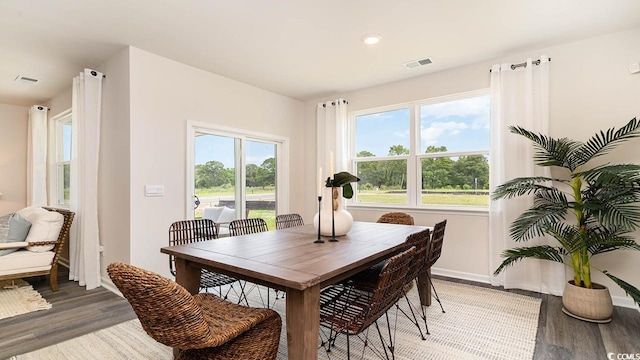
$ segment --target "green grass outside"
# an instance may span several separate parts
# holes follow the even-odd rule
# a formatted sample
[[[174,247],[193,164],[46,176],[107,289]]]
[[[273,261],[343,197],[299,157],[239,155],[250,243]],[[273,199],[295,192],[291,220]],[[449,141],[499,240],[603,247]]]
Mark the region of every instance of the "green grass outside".
[[[489,196],[485,195],[465,194],[461,195],[445,194],[423,194],[421,198],[423,205],[443,205],[466,206],[489,206]],[[394,204],[407,204],[407,198],[406,194],[400,193],[388,193],[381,191],[361,191],[358,195],[358,203],[371,203]]]

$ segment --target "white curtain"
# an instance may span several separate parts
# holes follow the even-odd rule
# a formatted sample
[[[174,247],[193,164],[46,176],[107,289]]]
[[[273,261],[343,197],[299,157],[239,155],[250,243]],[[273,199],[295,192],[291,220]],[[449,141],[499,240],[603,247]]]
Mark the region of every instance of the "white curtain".
[[[526,59],[526,67],[512,68],[511,64],[502,64],[494,65],[491,70],[491,119],[490,182],[492,191],[500,184],[517,177],[542,176],[550,176],[550,169],[533,165],[534,150],[530,141],[518,135],[510,133],[508,127],[512,125],[519,126],[536,133],[549,134],[549,120],[548,116],[549,102],[548,90],[549,84],[549,60],[547,56],[541,56],[539,65],[533,64],[531,59]],[[564,286],[564,270],[561,264],[532,259],[525,259],[503,271],[500,275],[492,277],[492,285],[502,285],[506,288],[520,288],[544,293],[561,294]],[[496,270],[502,261],[501,253],[506,249],[517,247],[554,243],[550,240],[542,238],[516,243],[509,237],[509,227],[517,217],[533,204],[533,197],[523,197],[490,202],[490,251],[489,264],[491,273]]]
[[[29,109],[27,160],[27,206],[43,206],[47,205],[47,128],[48,108],[43,106],[35,105]]]
[[[348,156],[349,152],[348,147],[349,142],[348,137],[347,101],[343,99],[338,99],[324,103],[319,103],[317,107],[317,163],[323,170],[323,178],[331,177],[330,170],[330,153],[334,153],[334,173],[345,171],[349,171],[348,166]]]
[[[101,286],[98,215],[98,167],[100,140],[100,128],[102,85],[103,74],[90,69],[86,69],[79,76],[73,79],[73,92],[72,105],[73,121],[71,167],[71,189],[70,200],[71,210],[76,213],[71,232],[70,241],[70,280],[77,281],[88,290]]]

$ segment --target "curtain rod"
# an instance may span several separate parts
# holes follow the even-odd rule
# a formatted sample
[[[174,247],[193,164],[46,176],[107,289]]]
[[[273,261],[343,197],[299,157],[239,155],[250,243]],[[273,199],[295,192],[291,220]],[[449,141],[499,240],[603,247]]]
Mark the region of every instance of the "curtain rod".
[[[510,66],[512,70],[514,70],[519,67],[525,67],[526,69],[527,64],[526,62],[522,62],[524,63],[513,64]],[[538,65],[542,62],[541,61],[539,58],[538,60],[532,61],[532,64],[537,65]],[[551,61],[551,57],[547,60],[550,62]],[[489,71],[492,72],[491,68]]]
[[[343,99],[344,100],[342,100],[344,104],[348,104],[348,101]],[[336,104],[334,100],[331,104],[333,106],[337,105]],[[323,103],[322,106],[326,108],[326,103]]]

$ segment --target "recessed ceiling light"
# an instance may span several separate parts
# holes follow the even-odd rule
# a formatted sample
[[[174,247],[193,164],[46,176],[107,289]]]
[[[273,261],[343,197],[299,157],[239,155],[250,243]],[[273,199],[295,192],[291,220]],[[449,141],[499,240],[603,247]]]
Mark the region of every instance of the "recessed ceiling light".
[[[365,34],[361,39],[362,42],[368,45],[373,45],[378,43],[381,39],[381,35],[377,34]]]

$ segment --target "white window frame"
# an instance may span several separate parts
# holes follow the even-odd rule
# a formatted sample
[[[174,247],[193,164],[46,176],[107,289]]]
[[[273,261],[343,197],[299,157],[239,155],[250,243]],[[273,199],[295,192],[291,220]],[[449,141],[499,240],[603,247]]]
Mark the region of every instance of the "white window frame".
[[[349,160],[350,170],[355,171],[359,162],[394,160],[407,160],[407,204],[357,203],[358,191],[355,191],[355,196],[349,203],[349,208],[410,209],[418,209],[443,211],[476,212],[488,212],[488,206],[455,206],[421,204],[422,184],[422,158],[457,157],[471,155],[489,155],[489,148],[470,151],[454,151],[438,153],[422,153],[420,146],[420,107],[445,102],[489,95],[491,90],[487,88],[478,90],[460,93],[427,99],[362,110],[350,112],[349,117],[350,149]],[[409,155],[362,157],[356,157],[356,118],[360,116],[409,108]]]
[[[186,161],[187,166],[186,173],[186,194],[185,219],[194,219],[193,202],[195,194],[194,189],[195,175],[194,171],[195,167],[194,141],[196,133],[201,133],[228,137],[240,139],[242,145],[240,146],[241,156],[240,177],[236,178],[236,182],[244,185],[238,187],[240,192],[241,206],[236,209],[239,216],[246,213],[246,189],[245,185],[246,175],[245,153],[246,149],[245,142],[250,141],[267,142],[275,145],[276,149],[276,214],[284,214],[289,212],[289,138],[275,135],[221,126],[213,124],[195,121],[191,120],[187,120],[186,129],[187,138]]]
[[[49,171],[48,181],[49,183],[49,205],[51,206],[69,209],[71,204],[64,204],[64,199],[62,203],[59,202],[60,188],[61,184],[59,184],[58,168],[60,165],[67,164],[71,165],[71,160],[67,161],[62,161],[63,139],[62,125],[68,121],[71,121],[72,131],[75,131],[75,129],[72,113],[72,109],[68,109],[50,118],[49,125]]]

